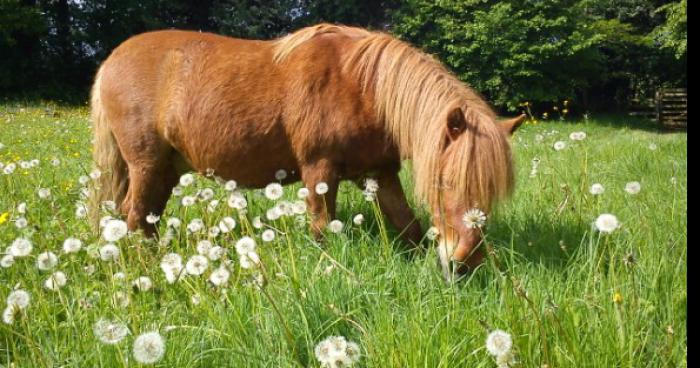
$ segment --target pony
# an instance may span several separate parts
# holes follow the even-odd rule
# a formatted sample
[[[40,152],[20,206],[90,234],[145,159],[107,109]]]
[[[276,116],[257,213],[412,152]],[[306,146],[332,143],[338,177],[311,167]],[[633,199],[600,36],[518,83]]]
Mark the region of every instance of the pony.
[[[418,245],[424,234],[407,201],[398,176],[402,160],[411,160],[415,197],[429,208],[434,226],[439,233],[439,261],[445,273],[478,265],[482,260],[482,229],[466,225],[463,216],[472,207],[489,214],[494,204],[511,194],[514,182],[513,165],[509,136],[523,122],[525,115],[502,121],[479,94],[457,79],[437,59],[388,34],[332,24],[318,24],[274,40],[241,40],[208,33],[171,30],[150,32],[134,36],[118,46],[102,64],[95,77],[91,97],[95,166],[103,172],[92,195],[92,207],[111,199],[132,230],[141,229],[150,236],[156,228],[145,220],[150,213],[160,215],[180,175],[189,171],[214,173],[220,178],[236,180],[241,187],[260,188],[275,180],[275,173],[281,169],[288,173],[282,184],[300,181],[312,192],[306,199],[313,233],[318,236],[335,215],[339,181],[374,177],[379,185],[377,200],[381,210],[409,244]],[[312,189],[319,183],[327,183],[328,191],[322,197]]]

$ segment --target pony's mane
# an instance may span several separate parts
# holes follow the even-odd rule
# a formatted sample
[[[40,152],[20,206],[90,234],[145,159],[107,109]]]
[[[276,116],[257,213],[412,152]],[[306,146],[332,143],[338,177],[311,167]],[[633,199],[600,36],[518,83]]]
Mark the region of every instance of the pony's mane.
[[[302,44],[322,34],[336,34],[353,38],[354,45],[339,63],[344,71],[355,75],[362,85],[364,91],[373,95],[376,112],[399,148],[402,156],[412,160],[416,196],[432,206],[439,205],[439,187],[447,185],[458,189],[459,200],[466,205],[489,209],[493,202],[508,195],[513,185],[512,161],[509,142],[496,124],[497,115],[481,96],[455,77],[436,59],[385,33],[373,32],[358,28],[323,24],[302,29],[276,41],[274,57],[276,62],[281,62]],[[452,160],[441,179],[440,160],[446,140],[447,113],[458,107],[463,110],[467,124],[466,135],[454,143]]]

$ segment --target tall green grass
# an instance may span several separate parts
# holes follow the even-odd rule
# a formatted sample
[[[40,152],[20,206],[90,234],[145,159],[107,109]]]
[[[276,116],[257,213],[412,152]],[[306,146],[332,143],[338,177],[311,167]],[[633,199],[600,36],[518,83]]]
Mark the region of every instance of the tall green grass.
[[[304,225],[291,218],[269,224],[279,231],[274,243],[258,243],[266,284],[261,290],[251,281],[252,272],[239,268],[233,243],[244,234],[260,236],[247,222],[274,204],[256,191],[247,192],[249,215],[242,218],[226,205],[226,192],[212,181],[201,177],[186,193],[210,186],[222,202],[215,213],[207,213],[202,206],[184,208],[172,199],[158,229],[165,233],[165,219],[174,215],[184,222],[199,217],[212,226],[226,213],[240,221],[235,231],[213,241],[226,248],[233,274],[226,288],[212,288],[205,279],[219,262],[213,262],[202,278],[189,277],[169,285],[158,265],[164,253],[177,252],[186,258],[194,254],[197,237],[180,230],[170,246],[160,246],[135,235],[119,242],[121,261],[112,264],[91,257],[100,241],[84,219],[75,218],[75,203],[80,200],[79,176],[90,172],[90,131],[86,110],[45,105],[28,107],[0,105],[0,163],[40,160],[38,167],[0,175],[0,215],[7,213],[7,219],[0,227],[0,254],[20,235],[31,239],[35,247],[30,257],[20,258],[9,268],[0,268],[0,297],[2,303],[13,288],[30,291],[32,300],[27,312],[12,325],[0,323],[0,366],[133,367],[132,342],[139,333],[158,329],[166,339],[167,351],[160,367],[258,366],[263,367],[319,366],[314,355],[314,345],[330,335],[341,335],[360,344],[363,354],[361,367],[496,367],[484,346],[486,335],[496,328],[511,333],[519,367],[687,367],[687,133],[662,133],[650,125],[619,117],[593,117],[589,121],[549,122],[521,127],[513,139],[518,181],[514,197],[490,216],[486,236],[492,248],[486,263],[461,282],[447,286],[439,273],[435,252],[426,239],[426,251],[415,256],[403,253],[391,228],[386,237],[374,206],[351,184],[341,187],[338,218],[346,224],[342,234],[329,234],[324,244],[315,243]],[[57,269],[66,273],[69,283],[58,292],[47,291],[42,284],[49,274],[35,268],[36,255],[49,249],[60,256]],[[128,325],[131,335],[115,346],[102,345],[92,333],[94,323],[101,318],[119,319]],[[613,213],[623,226],[612,234],[602,235],[591,227],[600,213]],[[68,255],[61,253],[62,241],[70,236],[83,239],[83,252]],[[153,278],[153,290],[136,292],[130,282],[141,275]],[[15,207],[26,201],[28,226],[18,230],[12,222],[21,216]],[[639,180],[643,189],[635,196],[624,192],[625,183]],[[117,306],[112,297],[121,290],[132,299],[127,307]],[[606,193],[595,197],[587,191],[594,182],[604,184]],[[585,141],[571,141],[567,136],[576,130],[588,133]],[[39,188],[51,188],[51,200],[41,200],[36,193]],[[350,219],[359,212],[368,220],[358,227]],[[401,176],[410,193],[411,177],[406,169]],[[424,228],[430,225],[426,211],[418,210]],[[566,149],[555,152],[553,142],[566,141]],[[540,159],[536,175],[531,175],[532,159]],[[292,199],[298,186],[286,188],[286,198]],[[112,277],[117,271],[126,274],[125,282]]]

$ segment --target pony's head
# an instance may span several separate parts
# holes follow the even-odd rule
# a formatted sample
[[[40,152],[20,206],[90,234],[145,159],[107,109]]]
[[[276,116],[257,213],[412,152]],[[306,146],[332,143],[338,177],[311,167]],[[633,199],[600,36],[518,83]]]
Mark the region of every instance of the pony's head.
[[[460,107],[452,107],[447,110],[442,119],[444,126],[441,132],[438,165],[434,182],[438,189],[428,196],[434,226],[439,230],[438,251],[440,264],[444,274],[448,280],[480,264],[484,256],[482,242],[486,220],[496,202],[509,194],[513,186],[513,168],[509,140],[510,135],[523,123],[525,116],[498,122],[492,116]]]

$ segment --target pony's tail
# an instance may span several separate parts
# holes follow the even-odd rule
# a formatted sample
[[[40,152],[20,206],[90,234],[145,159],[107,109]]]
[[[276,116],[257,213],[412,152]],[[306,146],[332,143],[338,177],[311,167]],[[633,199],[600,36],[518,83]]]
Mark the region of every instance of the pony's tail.
[[[99,70],[92,88],[91,105],[91,118],[93,125],[93,156],[95,168],[102,174],[93,181],[90,190],[88,209],[90,221],[94,230],[98,230],[101,216],[101,208],[104,202],[113,201],[116,206],[116,212],[119,213],[128,188],[128,172],[126,163],[123,158],[105,115],[102,104],[100,88],[101,82],[101,70]]]

